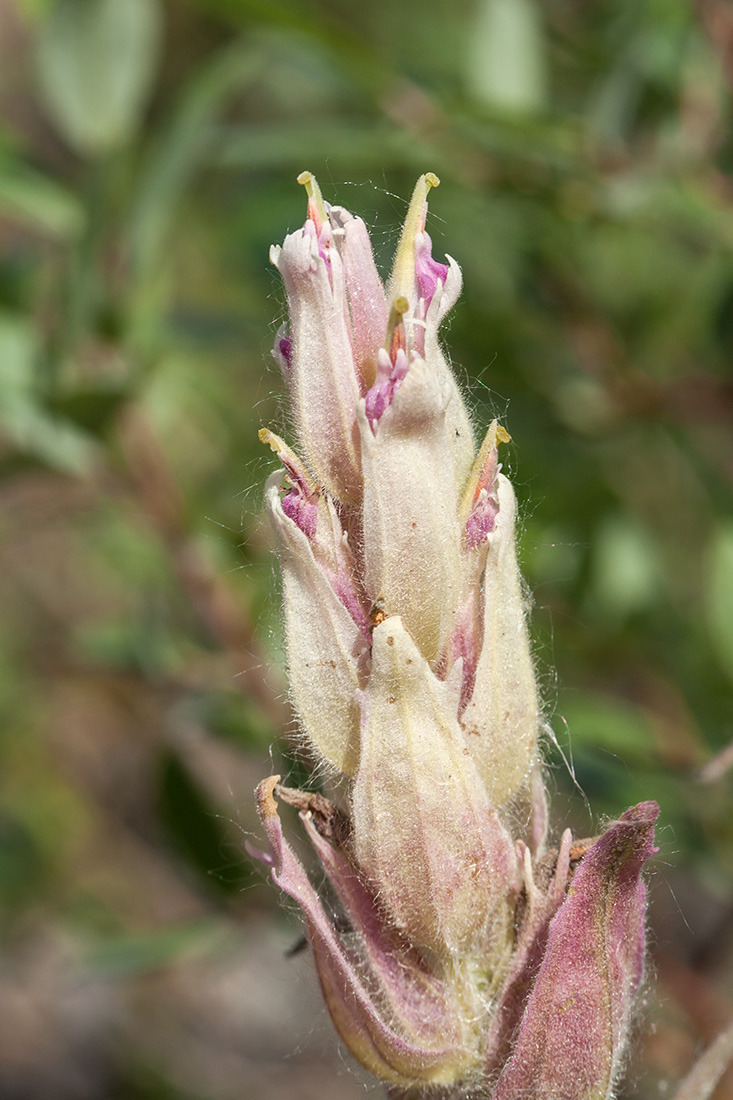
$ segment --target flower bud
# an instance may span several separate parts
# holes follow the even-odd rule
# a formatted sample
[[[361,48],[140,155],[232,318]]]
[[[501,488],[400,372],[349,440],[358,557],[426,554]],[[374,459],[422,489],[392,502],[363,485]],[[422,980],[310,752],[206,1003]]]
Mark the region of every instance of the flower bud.
[[[286,237],[282,247],[273,246],[269,257],[282,275],[288,299],[289,336],[279,332],[276,345],[282,355],[283,339],[288,341],[288,386],[299,439],[309,465],[317,477],[337,499],[358,500],[361,482],[358,438],[355,421],[356,403],[360,395],[360,382],[352,345],[343,264],[338,249],[333,247],[333,233],[316,184],[305,172],[302,178],[311,193],[309,216],[302,229]]]
[[[331,764],[346,774],[354,774],[358,760],[360,712],[357,693],[364,683],[368,641],[367,622],[353,584],[350,556],[333,506],[305,486],[305,475],[301,473],[298,485],[281,502],[279,486],[282,476],[276,473],[267,481],[266,504],[277,540],[282,576],[288,672],[293,700],[305,733],[316,750]],[[297,457],[271,432],[262,433],[294,471],[297,467]],[[309,632],[303,628],[308,622],[313,627]],[[285,502],[294,497],[298,504]]]
[[[472,692],[461,718],[467,745],[493,803],[498,807],[510,798],[529,774],[535,759],[539,717],[536,687],[529,648],[521,583],[516,558],[515,529],[516,501],[511,483],[499,472],[497,479],[494,530],[489,536],[483,580],[483,613],[482,636]]]
[[[418,180],[412,196],[396,253],[388,291],[390,304],[404,300],[401,322],[407,353],[419,355],[429,363],[431,372],[444,390],[446,403],[446,428],[452,451],[457,493],[461,491],[473,463],[474,443],[470,418],[455,378],[447,363],[438,340],[439,326],[459,297],[462,284],[461,270],[453,259],[447,256],[447,265],[433,260],[431,240],[425,230],[428,194],[431,187],[438,187],[439,181],[433,173],[427,173]]]
[[[425,657],[432,662],[438,655],[448,633],[461,583],[460,539],[449,429],[446,418],[447,394],[424,360],[415,358],[380,419],[372,426],[367,416],[368,400],[360,403],[358,415],[362,442],[362,466],[364,479],[363,524],[366,590],[382,598],[387,614],[401,616]]]
[[[516,861],[512,841],[497,817],[466,747],[457,719],[458,684],[438,681],[399,618],[388,618],[373,630],[372,670],[362,697],[362,740],[359,768],[353,790],[354,845],[357,861],[395,921],[413,943],[444,958],[479,946],[486,970],[494,977],[503,967],[510,947],[512,911],[517,883]]]
[[[376,377],[378,351],[383,346],[387,329],[388,313],[385,291],[374,262],[369,235],[363,220],[352,215],[342,207],[333,206],[327,209],[333,232],[333,240],[342,260],[348,304],[354,355],[362,392],[373,384]]]

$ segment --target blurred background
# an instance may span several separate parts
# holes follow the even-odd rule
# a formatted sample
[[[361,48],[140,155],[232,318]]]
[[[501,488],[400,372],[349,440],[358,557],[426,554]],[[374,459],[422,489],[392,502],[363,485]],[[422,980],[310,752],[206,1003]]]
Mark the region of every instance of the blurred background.
[[[256,440],[260,425],[287,429],[280,379],[269,352],[285,301],[267,249],[304,220],[305,197],[294,176],[311,169],[328,197],[364,215],[385,274],[416,175],[430,169],[441,177],[428,221],[437,257],[447,251],[463,265],[465,289],[446,336],[479,424],[498,414],[514,438],[504,455],[520,495],[523,568],[534,596],[533,638],[554,743],[548,743],[556,831],[567,821],[583,837],[640,798],[661,802],[660,852],[651,877],[652,968],[623,1100],[661,1097],[733,1013],[733,708],[733,132],[733,10],[727,0],[273,0],[0,0],[0,1096],[5,1100],[287,1100],[380,1095],[339,1051],[304,953],[287,959],[300,927],[244,854],[244,837],[257,835],[252,790],[273,769],[299,784],[308,773],[284,734],[293,729],[284,683],[276,570],[260,495],[273,458]],[[733,1096],[731,1077],[714,1098]]]

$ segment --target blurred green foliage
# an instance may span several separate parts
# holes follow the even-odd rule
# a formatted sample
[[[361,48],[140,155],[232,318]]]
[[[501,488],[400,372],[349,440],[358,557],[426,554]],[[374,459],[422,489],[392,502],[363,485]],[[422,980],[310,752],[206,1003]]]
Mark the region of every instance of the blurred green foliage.
[[[275,916],[276,898],[253,886],[238,829],[255,830],[250,789],[272,766],[301,773],[303,764],[281,735],[293,729],[284,694],[275,573],[259,500],[270,459],[256,443],[262,423],[288,431],[279,380],[267,353],[285,306],[267,249],[303,220],[304,198],[294,177],[308,167],[327,195],[368,219],[385,273],[416,174],[438,172],[429,225],[438,256],[448,250],[463,267],[465,290],[446,337],[479,425],[498,414],[514,439],[505,456],[521,496],[523,565],[534,600],[533,629],[551,736],[548,746],[557,825],[568,819],[582,836],[638,798],[661,801],[663,880],[655,892],[659,976],[677,1007],[662,1014],[627,1095],[650,1097],[731,1009],[733,822],[725,749],[733,739],[733,372],[733,133],[731,129],[733,26],[726,0],[619,0],[590,4],[569,0],[375,0],[367,6],[320,0],[3,0],[0,4],[0,653],[0,922],[30,1004],[47,989],[59,951],[61,972],[127,980],[125,1004],[97,1013],[102,1030],[93,1059],[62,1026],[52,1055],[42,1055],[51,1023],[28,1025],[0,1087],[8,1097],[224,1097],[241,1095],[234,1071],[196,1077],[173,1040],[154,1056],[140,1034],[183,997],[153,976],[228,959],[234,941]],[[708,1001],[680,995],[671,956],[706,983]],[[41,943],[57,945],[49,971],[22,969]],[[12,980],[0,993],[0,1018],[17,1019]],[[687,931],[670,895],[690,900]],[[257,1095],[289,1096],[283,1080]]]

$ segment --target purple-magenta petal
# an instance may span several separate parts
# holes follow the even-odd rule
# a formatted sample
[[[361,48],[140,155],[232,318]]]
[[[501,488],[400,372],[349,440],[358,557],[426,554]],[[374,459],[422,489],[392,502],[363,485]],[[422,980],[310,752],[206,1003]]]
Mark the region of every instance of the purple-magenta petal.
[[[403,349],[398,349],[393,363],[385,349],[380,349],[378,355],[377,378],[374,384],[367,392],[365,396],[365,408],[367,417],[374,431],[379,421],[388,407],[392,404],[395,394],[407,375],[409,364],[406,353]]]
[[[310,540],[314,540],[317,531],[318,505],[313,498],[303,496],[299,488],[292,487],[282,498],[282,506],[284,514],[296,524]]]
[[[466,522],[465,532],[466,548],[469,552],[479,546],[494,529],[498,512],[498,501],[496,497],[485,490],[482,490]]]
[[[318,486],[313,485],[303,464],[298,456],[283,440],[268,429],[262,429],[259,434],[260,440],[270,446],[280,459],[285,471],[285,478],[288,488],[281,500],[282,510],[311,541],[315,539],[317,532],[320,491]]]
[[[432,258],[432,246],[431,237],[424,231],[416,236],[415,243],[415,273],[419,298],[426,300],[426,311],[437,289],[438,282],[445,286],[449,265],[440,263]]]
[[[482,467],[476,478],[471,509],[466,522],[465,533],[466,549],[469,553],[477,548],[495,528],[499,507],[499,501],[497,491],[497,478],[501,468],[498,461],[498,427],[494,421],[490,429],[481,452],[489,444]]]
[[[275,338],[274,344],[271,353],[278,365],[285,381],[287,384],[292,363],[293,343],[288,333],[287,324],[283,323],[278,329]]]
[[[287,336],[282,336],[279,341],[279,351],[288,368],[290,368],[292,357],[292,340]]]

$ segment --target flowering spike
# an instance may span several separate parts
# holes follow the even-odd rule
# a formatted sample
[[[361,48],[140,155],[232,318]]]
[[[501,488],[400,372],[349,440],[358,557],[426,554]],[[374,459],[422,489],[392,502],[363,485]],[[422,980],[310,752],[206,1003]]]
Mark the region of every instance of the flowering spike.
[[[439,341],[440,324],[461,293],[461,272],[454,260],[434,261],[426,224],[428,191],[439,182],[430,174],[420,177],[411,200],[388,287],[379,279],[364,221],[324,201],[312,174],[302,173],[309,200],[306,223],[271,252],[288,295],[289,321],[277,333],[273,352],[288,387],[297,443],[295,451],[266,428],[260,434],[284,467],[268,480],[265,496],[281,563],[287,658],[292,697],[304,738],[341,799],[336,806],[319,794],[290,790],[273,777],[259,786],[258,804],[270,851],[253,853],[303,912],[324,997],[337,1030],[353,1055],[388,1086],[392,1100],[610,1100],[642,971],[644,942],[642,866],[653,850],[654,803],[632,808],[596,842],[574,842],[566,829],[557,851],[547,848],[548,810],[537,743],[540,715],[516,554],[514,490],[499,465],[498,447],[510,437],[494,420],[477,454],[467,409]],[[328,908],[283,837],[275,798],[295,806],[329,889]]]

